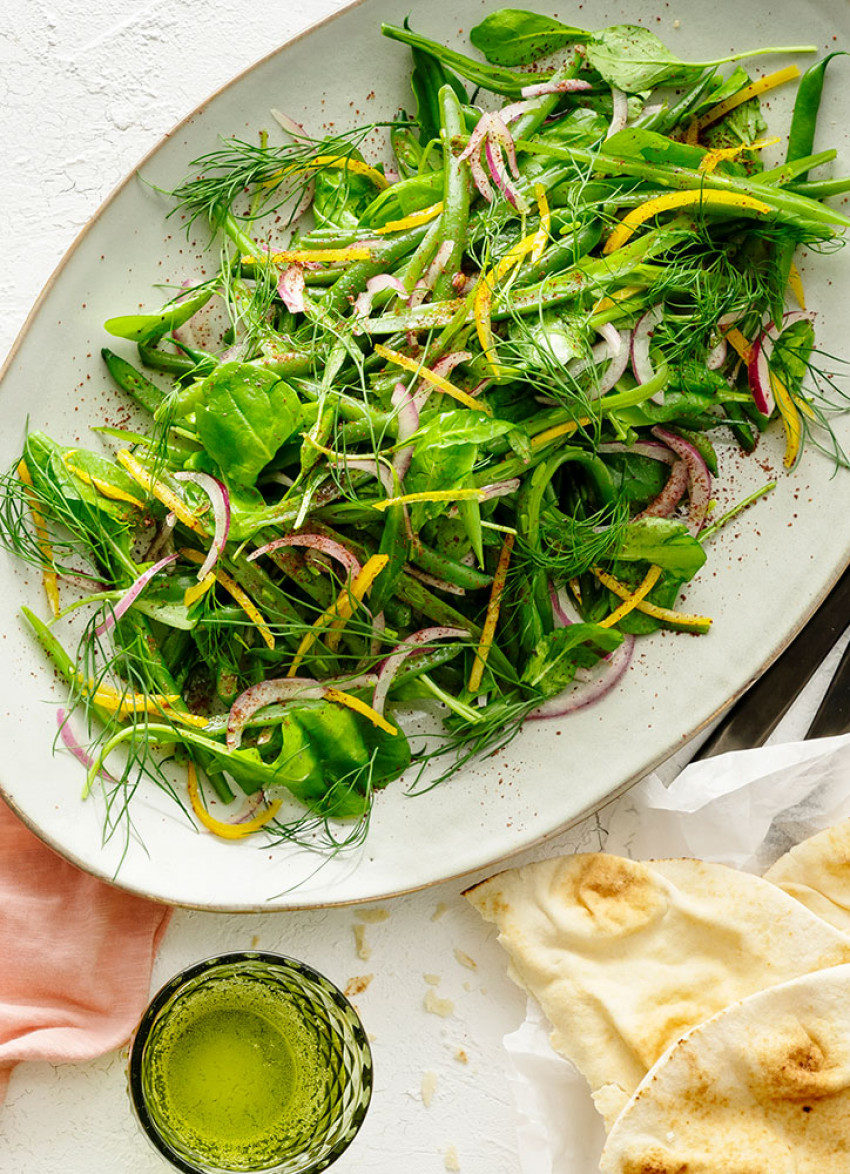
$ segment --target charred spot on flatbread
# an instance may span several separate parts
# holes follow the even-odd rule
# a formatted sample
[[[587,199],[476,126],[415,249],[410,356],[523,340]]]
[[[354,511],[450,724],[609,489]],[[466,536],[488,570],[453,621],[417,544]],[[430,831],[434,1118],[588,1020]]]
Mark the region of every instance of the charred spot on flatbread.
[[[562,899],[586,911],[598,930],[610,935],[631,933],[662,913],[666,905],[664,892],[651,872],[643,865],[625,858],[601,854],[575,856],[572,868],[563,869],[555,877]]]

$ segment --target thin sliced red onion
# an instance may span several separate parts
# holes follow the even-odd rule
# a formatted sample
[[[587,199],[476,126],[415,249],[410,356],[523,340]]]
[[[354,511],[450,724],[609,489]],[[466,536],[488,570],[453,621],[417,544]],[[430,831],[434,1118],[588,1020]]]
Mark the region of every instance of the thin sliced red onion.
[[[611,92],[613,107],[612,118],[606,133],[606,139],[611,137],[616,133],[625,128],[628,120],[628,94],[613,86]]]
[[[77,740],[69,724],[69,717],[60,706],[57,710],[57,722],[61,739],[64,745],[81,764],[89,771],[94,764],[94,760],[81,745]],[[101,778],[112,784],[117,784],[117,780],[102,767],[98,773]]]
[[[548,589],[556,627],[566,627],[574,622],[567,614],[562,605],[560,594],[557,588],[553,582],[549,579],[548,584]]]
[[[379,670],[378,679],[372,701],[372,708],[383,715],[386,698],[395,676],[406,658],[423,646],[437,640],[446,639],[469,639],[469,632],[463,629],[448,627],[432,627],[419,630],[399,643],[384,661]]]
[[[706,366],[708,370],[714,371],[722,367],[726,359],[728,349],[726,339],[722,337],[710,350],[706,358]]]
[[[629,455],[638,455],[658,460],[671,465],[678,459],[675,455],[666,445],[656,441],[638,441],[631,445],[627,445],[619,442],[612,442],[599,445],[597,449],[598,453],[619,453]]]
[[[318,551],[339,562],[351,576],[356,576],[362,569],[360,562],[350,551],[341,544],[323,535],[307,532],[298,532],[274,540],[260,547],[247,556],[247,561],[253,561],[262,555],[283,547],[307,547]]]
[[[588,81],[574,78],[563,78],[561,79],[553,79],[543,82],[531,84],[521,89],[521,94],[524,99],[529,99],[549,94],[583,91],[593,88]],[[503,118],[506,111],[501,111]]]
[[[574,377],[591,366],[597,368],[609,356],[609,361],[603,372],[598,374],[591,391],[591,398],[598,398],[613,388],[622,376],[629,364],[631,331],[623,331],[621,337],[621,345],[618,354],[612,355],[608,341],[604,340],[592,347],[590,358],[572,360],[567,366],[568,372]]]
[[[504,496],[508,496],[517,491],[520,483],[520,478],[511,478],[480,487],[480,491],[484,500],[488,500]]]
[[[599,701],[610,692],[623,676],[631,662],[635,641],[634,636],[626,635],[621,645],[606,658],[599,662],[599,671],[592,678],[571,687],[563,693],[544,702],[528,715],[529,720],[546,719],[565,716]]]
[[[448,378],[456,367],[472,358],[471,352],[465,351],[454,351],[438,360],[430,370],[434,375],[444,378]],[[434,385],[427,380],[422,379],[416,389],[413,398],[417,413],[421,414],[425,404],[434,390]]]
[[[128,610],[145,587],[164,567],[173,562],[180,556],[176,552],[161,559],[140,575],[117,603],[103,622],[95,628],[95,635],[100,636],[112,628]]]
[[[391,290],[400,296],[405,302],[411,296],[402,281],[394,275],[386,273],[373,276],[367,280],[365,291],[358,296],[354,303],[354,314],[359,317],[368,317],[371,312],[373,300],[376,294],[387,290]]]
[[[427,290],[432,290],[438,278],[442,274],[454,248],[454,240],[447,239],[442,241],[437,250],[434,258],[423,276],[422,281]]]
[[[674,462],[667,480],[663,488],[635,518],[654,517],[668,518],[673,514],[688,488],[689,478],[688,466],[684,460],[674,456]]]
[[[277,285],[277,292],[287,309],[292,313],[305,313],[304,295],[305,291],[305,281],[303,268],[300,264],[292,263],[284,268],[280,273]]]
[[[490,127],[485,146],[485,155],[493,180],[513,206],[520,212],[528,212],[530,207],[524,196],[509,178],[500,152],[504,151],[511,174],[516,180],[519,176],[515,147],[510,131],[498,114],[492,114],[490,123]]]
[[[755,405],[760,412],[767,416],[771,415],[776,405],[770,378],[768,344],[771,353],[782,332],[788,327],[799,321],[814,321],[815,312],[798,310],[785,313],[778,328],[770,321],[761,331],[751,347],[748,365],[748,380]]]
[[[663,306],[658,304],[642,315],[635,326],[632,338],[631,355],[632,368],[639,385],[643,385],[653,379],[655,372],[650,360],[649,352],[651,340],[656,327],[663,316]],[[659,391],[651,397],[652,401],[657,403],[663,401],[663,391]]]
[[[619,354],[622,347],[622,336],[613,323],[609,322],[596,327],[598,332],[608,344],[611,356],[615,356]]]
[[[466,589],[462,587],[439,578],[417,567],[408,565],[405,569],[407,574],[421,582],[437,590],[453,595],[462,596],[466,596]]]
[[[710,472],[702,456],[693,444],[676,434],[660,426],[652,428],[652,434],[664,443],[686,463],[688,470],[688,484],[689,504],[688,527],[692,534],[697,535],[704,524],[711,498],[712,481]]]
[[[371,458],[347,458],[343,463],[347,470],[364,472],[371,475],[380,481],[388,497],[392,497],[395,489],[392,470],[376,460]]]
[[[325,686],[309,678],[284,678],[270,679],[249,687],[235,699],[228,714],[226,739],[227,748],[236,749],[241,743],[242,733],[247,722],[258,710],[275,703],[286,703],[295,699],[320,699],[324,694]]]
[[[763,331],[752,344],[747,365],[747,376],[754,403],[758,411],[767,416],[772,415],[775,405],[775,401],[771,384],[768,359],[764,343],[766,332]]]
[[[415,400],[404,383],[398,382],[395,386],[391,399],[392,405],[397,411],[398,428],[397,441],[402,443],[415,433],[419,426],[419,413]],[[407,445],[396,452],[392,460],[393,467],[400,481],[404,478],[410,466],[413,455],[413,446]]]
[[[535,109],[535,102],[524,100],[509,104],[500,110],[499,115],[503,123],[507,126],[512,122]]]
[[[302,124],[297,122],[285,113],[273,108],[270,111],[272,116],[285,131],[294,139],[307,141],[308,137]]]
[[[231,521],[231,511],[229,495],[225,485],[215,477],[201,472],[179,472],[174,475],[177,481],[194,483],[206,494],[212,507],[214,519],[214,532],[212,544],[203,563],[197,573],[198,582],[202,581],[214,566],[226,547]]]
[[[748,312],[746,308],[724,314],[718,320],[717,324],[718,328],[723,329],[733,326],[743,318]]]
[[[480,159],[480,153],[490,126],[490,114],[484,113],[472,131],[465,150],[457,157],[459,162],[468,161],[476,188],[487,202],[492,202],[494,196]]]

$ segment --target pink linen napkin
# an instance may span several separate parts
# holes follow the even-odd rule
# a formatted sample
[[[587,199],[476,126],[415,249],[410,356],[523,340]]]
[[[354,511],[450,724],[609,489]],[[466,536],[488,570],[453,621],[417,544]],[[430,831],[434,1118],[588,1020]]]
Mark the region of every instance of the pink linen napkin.
[[[129,1038],[149,1000],[152,962],[171,913],[169,907],[126,893],[77,869],[46,846],[0,800],[0,1103],[4,1099],[11,1070],[20,1060],[62,1062],[88,1060],[120,1046]]]

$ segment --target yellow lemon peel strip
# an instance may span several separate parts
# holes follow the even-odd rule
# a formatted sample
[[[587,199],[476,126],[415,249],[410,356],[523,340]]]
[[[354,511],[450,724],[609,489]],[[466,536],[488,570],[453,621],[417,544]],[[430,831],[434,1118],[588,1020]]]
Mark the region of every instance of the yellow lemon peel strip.
[[[474,693],[480,688],[482,677],[494,638],[512,552],[515,539],[513,535],[507,535],[504,541],[493,580],[490,597],[480,640],[475,654],[475,658],[468,681],[469,692]]]
[[[663,211],[695,205],[737,208],[765,215],[771,212],[770,206],[763,201],[738,193],[703,189],[667,193],[649,200],[627,214],[612,232],[603,248],[603,254],[608,255],[626,243],[638,227],[648,219]]]

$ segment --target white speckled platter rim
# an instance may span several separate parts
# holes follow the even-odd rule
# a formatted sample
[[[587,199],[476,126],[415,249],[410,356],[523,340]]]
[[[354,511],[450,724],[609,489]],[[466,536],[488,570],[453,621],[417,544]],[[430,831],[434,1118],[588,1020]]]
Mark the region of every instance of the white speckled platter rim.
[[[835,582],[850,553],[846,476],[813,450],[790,475],[781,471],[782,440],[776,427],[751,461],[741,461],[729,447],[722,465],[734,474],[734,490],[719,489],[722,506],[776,474],[778,489],[720,536],[699,579],[688,589],[687,606],[714,616],[714,631],[705,639],[666,633],[642,642],[624,685],[598,705],[563,721],[531,725],[503,752],[466,769],[426,796],[409,797],[402,782],[379,795],[366,842],[357,852],[328,859],[255,840],[229,844],[194,829],[185,813],[150,784],[142,783],[132,803],[133,835],[104,844],[102,799],[80,800],[80,767],[64,751],[54,753],[55,711],[63,692],[18,617],[21,603],[45,613],[39,580],[2,558],[0,573],[6,672],[0,681],[0,700],[7,733],[0,788],[12,807],[43,839],[82,868],[153,899],[201,908],[236,911],[346,904],[409,891],[488,866],[567,827],[635,781],[705,726],[779,654]],[[123,417],[99,362],[104,317],[139,304],[157,305],[156,282],[197,273],[205,258],[187,247],[178,225],[163,220],[169,203],[133,174],[117,189],[78,238],[35,305],[3,372],[3,460],[7,467],[19,451],[26,421],[62,440],[93,444],[87,425]],[[262,60],[185,119],[139,166],[144,179],[166,187],[181,179],[189,160],[214,146],[217,134],[251,136],[267,119],[268,106],[282,107],[314,131],[327,122],[349,123],[352,99],[373,120],[408,102],[406,50],[379,36],[381,19],[399,23],[411,8],[414,28],[464,47],[462,34],[496,3],[360,0]],[[739,47],[814,40],[822,51],[850,41],[850,15],[841,0],[806,0],[761,14],[722,0],[712,7],[682,3],[681,41],[667,40],[679,56],[714,55]],[[801,262],[811,307],[819,311],[818,342],[833,355],[846,351],[840,307],[850,305],[850,279],[840,254]],[[818,145],[839,148],[834,174],[848,171],[850,95],[846,86],[827,86]],[[595,26],[626,20],[654,24],[645,4],[628,2],[593,11]],[[535,7],[581,24],[587,9],[542,3]],[[790,101],[779,92],[770,99],[778,127],[786,128]],[[754,73],[777,67],[782,58],[763,58]],[[846,445],[850,429],[843,419],[837,426]]]

